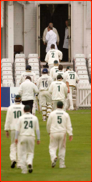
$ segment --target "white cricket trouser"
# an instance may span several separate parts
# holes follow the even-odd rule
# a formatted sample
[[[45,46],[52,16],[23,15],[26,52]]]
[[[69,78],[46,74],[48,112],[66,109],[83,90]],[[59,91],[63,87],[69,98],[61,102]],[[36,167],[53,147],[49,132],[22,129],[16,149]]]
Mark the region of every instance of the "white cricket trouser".
[[[51,133],[50,136],[50,140],[49,151],[52,163],[57,156],[56,155],[57,148],[58,149],[59,149],[58,155],[59,159],[59,161],[60,165],[64,165],[65,163],[65,159],[66,145],[66,134],[58,133]]]
[[[70,90],[70,93],[67,94],[67,97],[69,101],[70,107],[70,109],[74,109],[73,104],[72,95],[74,88],[74,87],[69,86]]]
[[[53,110],[57,109],[57,102],[60,101],[62,100],[60,100],[53,100]],[[65,100],[63,100],[62,99],[63,105],[63,109],[66,110],[65,105]]]
[[[16,146],[15,141],[15,131],[13,130],[11,130],[11,139],[10,152],[10,159],[11,161],[15,161],[18,163],[16,164],[20,166],[20,140],[18,136],[18,143]]]
[[[45,118],[43,117],[48,117],[52,110],[52,102],[50,93],[47,91],[40,91],[40,102],[42,110],[43,119]]]
[[[34,151],[35,141],[35,137],[31,136],[20,136],[20,148],[21,156],[20,160],[22,172],[27,172],[27,165],[33,165]]]

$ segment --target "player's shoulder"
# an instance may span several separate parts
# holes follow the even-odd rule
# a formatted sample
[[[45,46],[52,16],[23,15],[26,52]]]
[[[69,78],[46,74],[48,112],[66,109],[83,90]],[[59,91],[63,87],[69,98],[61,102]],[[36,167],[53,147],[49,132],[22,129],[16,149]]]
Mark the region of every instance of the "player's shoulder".
[[[65,111],[63,110],[64,115],[67,117],[69,117],[69,114]]]
[[[52,72],[54,67],[53,66],[50,70],[50,72]]]
[[[38,121],[38,120],[37,116],[36,116],[32,114],[31,115],[34,121]]]
[[[22,103],[18,105],[22,108],[23,108],[26,106],[22,104]]]
[[[9,110],[11,110],[12,109],[14,104],[13,104],[9,106],[8,109]]]
[[[21,73],[21,77],[25,76],[26,72],[22,72],[24,73]]]
[[[66,86],[66,82],[65,84],[63,81],[62,79],[62,85]]]
[[[53,30],[57,30],[54,26],[53,29]]]
[[[50,84],[55,85],[57,83],[57,79],[56,81],[52,81],[52,83]]]
[[[62,53],[61,51],[57,49],[57,52]]]
[[[37,75],[32,71],[32,72],[29,73],[35,76],[35,75]]]
[[[56,110],[55,110],[50,113],[50,117],[54,115],[56,112]]]
[[[48,79],[51,79],[52,81],[52,77],[48,75]]]

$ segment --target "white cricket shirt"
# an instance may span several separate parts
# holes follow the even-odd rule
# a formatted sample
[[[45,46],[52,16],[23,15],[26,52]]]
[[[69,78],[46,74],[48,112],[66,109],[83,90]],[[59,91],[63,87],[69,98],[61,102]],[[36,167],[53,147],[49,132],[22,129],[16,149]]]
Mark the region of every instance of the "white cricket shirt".
[[[20,79],[19,84],[23,83],[28,75],[29,76],[30,76],[33,83],[36,83],[36,74],[31,71],[24,71],[26,72],[22,73]]]
[[[39,78],[38,83],[38,85],[39,91],[43,91],[44,89],[44,91],[48,90],[52,81],[52,78],[46,74],[44,74]]]
[[[50,65],[54,64],[54,62],[56,59],[59,63],[59,60],[62,60],[62,52],[58,50],[54,49],[50,49],[47,53],[45,59],[45,60],[48,64],[49,65]]]
[[[62,109],[57,108],[56,110],[50,113],[47,123],[47,132],[50,133],[60,133],[60,134],[64,133],[68,133],[70,137],[72,134],[73,136],[72,129],[73,131],[70,118],[68,113],[67,113]]]
[[[53,81],[50,86],[49,91],[51,95],[52,93],[52,99],[53,101],[56,100],[64,101],[67,95],[67,91],[68,91],[66,84],[62,81],[58,81],[60,80],[56,81]]]
[[[77,82],[79,80],[78,76],[75,71],[71,71],[69,70],[65,72],[65,79],[68,77],[69,86],[74,86],[75,88],[76,84],[76,80]]]
[[[23,115],[24,111],[24,104],[23,106],[20,102],[20,104],[16,103],[10,106],[9,107],[7,111],[6,119],[5,124],[4,130],[8,131],[11,130],[15,130],[16,126],[17,123],[20,116]]]
[[[51,68],[50,71],[50,75],[54,81],[54,77],[58,70],[58,66],[55,66]]]
[[[22,116],[20,117],[17,124],[16,131],[19,131],[20,135],[21,137],[21,135],[30,136],[35,136],[35,130],[39,130],[39,125],[38,118],[30,113],[28,112],[26,113]]]

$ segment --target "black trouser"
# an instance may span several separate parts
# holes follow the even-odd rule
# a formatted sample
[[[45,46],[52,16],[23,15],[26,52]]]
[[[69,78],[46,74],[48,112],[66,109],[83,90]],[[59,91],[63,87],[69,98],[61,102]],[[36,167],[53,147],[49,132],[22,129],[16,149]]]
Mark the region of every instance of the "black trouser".
[[[27,101],[22,101],[22,104],[25,105],[29,105],[31,109],[30,113],[31,112],[32,113],[33,104],[33,100],[29,100]]]
[[[68,49],[63,48],[63,60],[62,61],[68,62]]]

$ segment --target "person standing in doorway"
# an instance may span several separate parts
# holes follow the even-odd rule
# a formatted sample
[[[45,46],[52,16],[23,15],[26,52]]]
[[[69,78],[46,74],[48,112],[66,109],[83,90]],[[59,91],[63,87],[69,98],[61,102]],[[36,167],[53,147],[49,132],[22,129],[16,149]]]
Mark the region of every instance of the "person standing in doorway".
[[[42,37],[44,45],[46,45],[46,35],[48,31],[49,26],[53,28],[52,29],[54,32],[55,34],[56,32],[57,38],[57,45],[59,45],[59,41],[60,41],[59,35],[57,29],[54,27],[53,27],[53,23],[49,23],[48,27],[45,28],[43,34],[43,39]]]
[[[63,61],[69,62],[68,61],[68,56],[69,42],[69,32],[68,25],[68,21],[65,21],[66,28],[65,29],[65,34],[63,46]]]
[[[55,49],[59,49],[57,47],[56,41],[57,43],[57,37],[56,33],[53,32],[55,31],[53,31],[51,26],[49,26],[48,29],[48,31],[46,35],[46,43],[47,41],[46,53],[51,49],[51,45],[54,44],[55,45]]]

